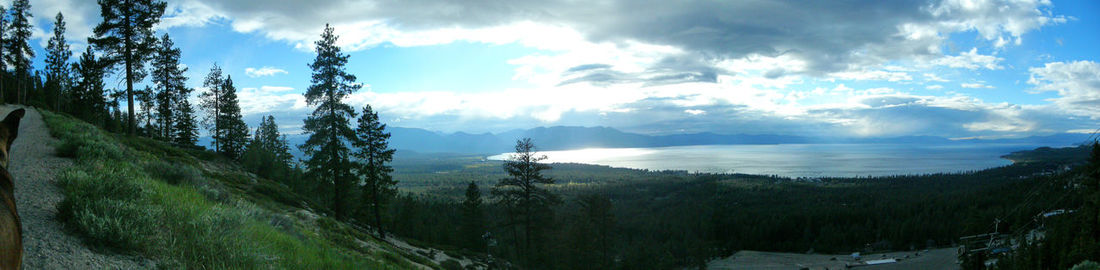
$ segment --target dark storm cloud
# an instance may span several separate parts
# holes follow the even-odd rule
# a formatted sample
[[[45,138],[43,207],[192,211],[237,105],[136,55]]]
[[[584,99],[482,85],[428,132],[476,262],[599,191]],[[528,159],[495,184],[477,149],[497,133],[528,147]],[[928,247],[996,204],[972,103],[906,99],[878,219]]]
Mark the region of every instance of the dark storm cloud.
[[[697,53],[704,57],[723,58],[736,58],[752,54],[775,56],[786,53],[794,54],[809,61],[811,71],[832,71],[846,69],[853,51],[868,45],[885,44],[899,41],[897,25],[902,23],[927,20],[930,16],[921,8],[929,3],[925,1],[691,1],[687,2],[665,1],[619,1],[603,16],[578,16],[572,20],[588,29],[588,36],[595,41],[612,41],[635,39],[655,44],[672,45]]]
[[[605,64],[586,64],[584,65],[580,65],[569,68],[566,72],[576,72],[587,71],[597,69],[607,69],[612,67],[611,65]]]
[[[479,28],[497,26],[523,21],[568,26],[581,32],[591,41],[619,43],[637,41],[651,44],[672,46],[685,50],[693,57],[710,61],[756,55],[774,56],[790,54],[809,62],[808,72],[817,74],[849,69],[852,62],[935,54],[925,42],[912,42],[899,35],[899,26],[905,23],[926,23],[934,19],[928,10],[936,3],[910,0],[886,1],[675,1],[637,0],[594,1],[590,2],[527,0],[493,1],[334,1],[330,2],[268,1],[262,2],[238,1],[208,1],[208,5],[240,23],[241,28],[255,28],[272,33],[300,32],[316,33],[324,23],[351,23],[366,20],[379,20],[399,30],[410,31],[451,27]],[[685,67],[675,62],[660,62],[655,68],[680,69]]]
[[[652,66],[641,72],[627,73],[614,70],[614,66],[606,64],[589,64],[574,66],[563,73],[567,78],[557,85],[566,85],[575,83],[586,82],[596,85],[606,85],[618,83],[633,83],[640,82],[647,86],[697,82],[716,83],[718,75],[729,75],[734,73],[713,66],[697,58],[687,57],[664,57]]]

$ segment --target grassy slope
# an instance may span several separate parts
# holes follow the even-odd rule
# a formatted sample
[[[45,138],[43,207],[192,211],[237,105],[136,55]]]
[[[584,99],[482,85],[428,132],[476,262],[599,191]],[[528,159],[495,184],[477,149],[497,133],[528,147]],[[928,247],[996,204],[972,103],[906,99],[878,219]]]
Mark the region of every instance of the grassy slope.
[[[439,267],[426,259],[375,240],[358,229],[312,213],[303,201],[284,186],[241,171],[238,166],[206,151],[179,149],[153,140],[112,135],[82,121],[63,115],[42,111],[43,116],[53,136],[59,138],[58,154],[76,159],[76,165],[61,173],[59,179],[66,197],[59,207],[59,215],[68,227],[84,237],[88,243],[154,259],[161,266],[170,268],[233,269],[273,268],[290,269],[416,269],[416,263],[433,268]]]

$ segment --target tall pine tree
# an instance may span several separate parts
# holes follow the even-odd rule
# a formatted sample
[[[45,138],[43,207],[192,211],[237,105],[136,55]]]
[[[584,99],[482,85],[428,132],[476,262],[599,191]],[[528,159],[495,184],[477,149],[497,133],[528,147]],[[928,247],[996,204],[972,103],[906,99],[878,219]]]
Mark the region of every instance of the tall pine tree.
[[[285,136],[281,135],[276,124],[273,116],[269,115],[261,120],[261,124],[257,127],[252,141],[258,147],[267,150],[273,154],[273,158],[269,160],[288,166],[291,164],[293,157],[290,153],[290,149]]]
[[[157,125],[160,130],[158,136],[167,141],[174,141],[177,134],[175,130],[175,122],[180,109],[180,103],[188,99],[184,92],[188,92],[185,83],[187,79],[184,74],[188,69],[180,66],[181,50],[175,47],[173,42],[168,34],[164,34],[157,44],[152,62],[152,72],[151,80],[156,85],[155,93],[157,120]]]
[[[218,122],[222,123],[222,129],[221,134],[223,135],[219,149],[222,154],[233,159],[239,159],[244,150],[245,145],[248,143],[249,135],[248,127],[243,120],[239,103],[236,93],[236,89],[230,76],[227,76],[224,82],[223,91],[218,104],[221,108],[218,110],[220,114]]]
[[[285,136],[281,136],[276,123],[274,117],[269,115],[262,119],[246,149],[244,154],[241,159],[241,164],[247,169],[262,177],[283,182],[289,185],[291,184],[288,178],[292,169],[292,157],[290,153],[289,145]]]
[[[148,137],[155,137],[159,132],[154,123],[154,118],[156,114],[154,111],[155,107],[155,100],[153,90],[147,86],[144,89],[140,90],[135,93],[136,99],[140,105],[140,110],[138,114],[138,119],[141,123],[141,135]]]
[[[55,17],[53,32],[53,36],[49,39],[46,50],[47,54],[45,62],[46,64],[47,89],[50,89],[52,101],[49,105],[59,110],[62,103],[62,97],[70,85],[70,71],[68,63],[72,55],[70,47],[65,38],[66,25],[63,14],[59,11]]]
[[[460,225],[460,232],[462,235],[463,242],[470,250],[483,250],[487,248],[482,237],[486,230],[482,207],[483,201],[481,197],[481,193],[479,188],[475,182],[471,181],[468,185],[465,194],[465,198],[462,204],[462,222]]]
[[[167,5],[163,2],[152,0],[98,0],[103,21],[94,28],[95,37],[88,39],[90,43],[103,53],[102,61],[106,66],[113,67],[122,64],[125,73],[126,87],[126,95],[128,106],[127,133],[133,135],[135,131],[134,91],[133,86],[135,82],[140,82],[144,77],[143,65],[153,51],[156,41],[153,27],[159,23]]]
[[[344,103],[343,99],[361,88],[361,84],[355,83],[356,77],[345,70],[348,57],[336,44],[337,38],[333,33],[333,29],[327,23],[319,41],[315,42],[317,55],[310,67],[313,71],[311,80],[311,84],[304,95],[309,106],[318,106],[304,121],[303,131],[310,136],[300,147],[307,157],[305,161],[308,177],[331,184],[332,201],[331,206],[337,219],[346,220],[348,215],[349,189],[354,179],[349,153],[349,143],[355,140],[355,135],[350,125],[350,119],[356,117],[355,109]]]
[[[362,183],[361,190],[362,199],[360,200],[371,213],[373,225],[381,237],[385,238],[381,215],[382,207],[396,192],[395,186],[396,182],[391,175],[393,168],[386,164],[392,161],[395,150],[389,148],[388,141],[390,134],[385,131],[386,125],[380,122],[377,113],[369,106],[364,106],[355,131],[357,139],[352,142],[356,149],[353,155],[356,159],[356,171]]]
[[[225,136],[222,133],[223,127],[221,123],[221,106],[220,104],[224,90],[225,85],[222,70],[215,62],[204,80],[203,86],[208,90],[200,94],[200,107],[204,113],[202,120],[202,124],[210,131],[215,152],[221,152],[220,147]]]
[[[190,88],[181,88],[179,94],[180,99],[177,103],[173,122],[174,126],[173,130],[174,134],[172,141],[177,144],[187,146],[194,146],[198,138],[198,128],[194,114],[194,110],[189,100],[190,95],[194,90]]]
[[[79,117],[88,122],[104,127],[107,123],[109,117],[108,110],[108,102],[103,78],[105,71],[93,52],[91,47],[87,47],[86,51],[82,54],[78,62],[73,64],[73,69],[77,71],[78,80],[76,85],[72,90],[69,108],[70,113]]]
[[[529,137],[517,140],[515,147],[515,154],[503,164],[503,169],[509,176],[500,180],[492,192],[497,198],[497,203],[506,208],[511,220],[523,229],[522,239],[514,239],[518,242],[522,240],[522,248],[519,253],[521,257],[521,262],[529,266],[533,263],[534,255],[534,243],[538,241],[546,224],[552,221],[552,207],[561,202],[559,197],[543,187],[541,185],[554,184],[553,179],[543,175],[542,171],[551,169],[553,167],[540,162],[548,158],[543,155],[537,155],[535,145]]]
[[[32,26],[30,23],[31,14],[29,0],[14,0],[10,10],[10,18],[11,20],[7,34],[8,38],[5,43],[8,57],[7,59],[14,69],[17,83],[17,103],[26,104],[28,89],[34,85],[29,86],[32,66],[31,66],[35,53],[29,44],[29,40],[32,34]]]

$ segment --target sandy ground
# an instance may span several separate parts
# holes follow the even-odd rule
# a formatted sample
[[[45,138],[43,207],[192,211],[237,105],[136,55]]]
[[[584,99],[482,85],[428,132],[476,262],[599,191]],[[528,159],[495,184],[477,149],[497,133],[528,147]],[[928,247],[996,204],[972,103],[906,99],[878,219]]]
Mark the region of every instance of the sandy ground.
[[[847,269],[846,265],[855,263],[849,255],[832,255],[785,253],[749,251],[740,251],[728,257],[709,262],[707,269],[745,269],[750,270],[795,269]],[[933,250],[916,252],[898,252],[878,254],[864,255],[863,260],[872,260],[886,258],[895,258],[900,260],[896,263],[855,267],[851,269],[872,270],[947,269],[961,269],[957,263],[956,248],[945,248]]]
[[[153,268],[150,262],[130,256],[95,252],[86,247],[79,238],[63,231],[62,224],[56,219],[58,203],[63,199],[60,188],[56,185],[55,176],[65,168],[72,165],[72,160],[55,156],[54,146],[58,140],[51,137],[39,114],[36,110],[28,108],[27,113],[21,121],[18,135],[12,147],[9,169],[14,178],[14,190],[18,211],[22,221],[24,249],[23,269],[134,269]],[[1,118],[17,107],[9,105],[0,107]]]

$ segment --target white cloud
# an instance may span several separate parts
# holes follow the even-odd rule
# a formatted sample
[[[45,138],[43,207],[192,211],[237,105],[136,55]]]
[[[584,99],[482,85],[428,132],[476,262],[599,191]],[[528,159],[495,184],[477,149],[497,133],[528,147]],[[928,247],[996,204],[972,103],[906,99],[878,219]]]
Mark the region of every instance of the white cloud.
[[[993,1],[985,0],[945,0],[939,5],[933,6],[930,11],[931,15],[940,20],[932,26],[939,28],[941,32],[977,31],[983,39],[994,42],[993,46],[1002,47],[1008,44],[1008,40],[1012,40],[1014,44],[1018,45],[1022,43],[1022,36],[1026,33],[1038,29],[1042,26],[1066,22],[1066,17],[1052,15],[1048,12],[1044,12],[1043,8],[1053,4],[1048,0]]]
[[[237,94],[243,116],[249,116],[259,114],[268,114],[277,112],[294,111],[304,111],[306,107],[304,96],[298,93],[284,93],[294,89],[289,87],[263,86],[259,88],[251,87],[245,87],[240,89]]]
[[[685,113],[692,115],[699,115],[706,114],[706,111],[702,110],[690,109],[684,110]]]
[[[944,87],[941,85],[931,85],[924,87],[929,90],[936,90],[941,89]]]
[[[259,68],[255,68],[249,67],[244,70],[247,76],[255,78],[256,77],[269,76],[273,76],[277,74],[287,74],[287,71],[277,68],[266,66]]]
[[[1095,119],[1100,117],[1100,63],[1089,61],[1075,61],[1073,62],[1057,62],[1047,63],[1041,67],[1028,68],[1031,75],[1028,83],[1035,86],[1036,91],[1055,91],[1060,96],[1049,100],[1055,104],[1057,109],[1063,110],[1072,114],[1089,116]]]
[[[165,13],[157,27],[160,30],[169,29],[175,27],[200,27],[210,23],[219,18],[225,18],[225,16],[215,9],[198,0],[179,0],[177,1],[169,1],[166,8]]]
[[[32,39],[37,39],[41,47],[46,48],[49,39],[53,34],[53,23],[58,12],[63,13],[66,29],[65,37],[70,46],[74,58],[85,50],[87,38],[93,35],[93,27],[101,21],[98,4],[94,1],[66,0],[43,0],[41,1],[33,1],[31,5],[32,21]]]
[[[971,70],[982,68],[993,70],[1004,69],[998,63],[1005,59],[991,55],[983,55],[978,53],[977,48],[973,48],[968,52],[963,52],[956,56],[944,56],[933,61],[934,64],[956,68],[963,68]]]
[[[976,83],[962,83],[959,85],[963,88],[978,89],[991,89],[995,87],[988,85],[983,84],[985,83],[980,83],[974,82]]]
[[[902,72],[893,72],[881,70],[868,70],[866,71],[849,71],[833,73],[829,75],[835,78],[847,80],[878,80],[894,82],[903,81],[909,81],[913,79],[908,73]]]
[[[926,81],[941,82],[949,82],[950,80],[945,79],[933,73],[924,73],[923,76],[924,76]]]
[[[709,60],[680,71],[695,72],[699,66],[715,67],[726,61],[756,56],[785,57],[802,62],[801,67],[780,67],[767,70],[765,75],[772,79],[785,75],[806,73],[817,76],[840,72],[861,73],[893,73],[853,75],[858,78],[870,77],[898,81],[897,70],[872,71],[866,67],[892,62],[936,58],[945,66],[998,69],[1000,58],[972,51],[955,56],[942,56],[941,49],[948,36],[961,32],[976,31],[982,39],[1020,42],[1022,36],[1043,26],[1066,21],[1064,17],[1050,14],[1051,3],[1043,0],[997,1],[950,0],[938,3],[887,1],[854,4],[726,2],[700,2],[676,3],[659,1],[625,4],[616,1],[581,4],[569,1],[439,2],[334,1],[310,2],[287,1],[258,4],[254,1],[232,0],[187,0],[174,5],[167,25],[204,25],[224,18],[235,31],[259,34],[273,40],[284,41],[308,52],[325,23],[331,23],[340,37],[338,44],[348,51],[361,50],[388,43],[398,46],[423,46],[465,41],[493,44],[513,43],[563,54],[588,48],[592,44],[639,44],[670,47],[692,58]],[[668,69],[661,60],[668,55],[655,53],[643,68]],[[859,12],[865,9],[882,11],[877,13]],[[583,65],[587,62],[573,62],[566,66]],[[806,12],[824,15],[806,17]],[[1007,46],[1008,42],[996,42],[1000,46]]]
[[[1067,133],[1084,134],[1089,134],[1100,133],[1100,129],[1070,129],[1072,130],[1068,130],[1064,131]]]

